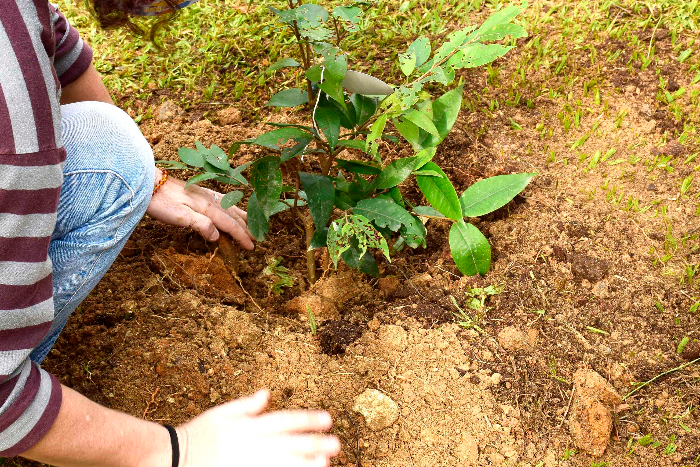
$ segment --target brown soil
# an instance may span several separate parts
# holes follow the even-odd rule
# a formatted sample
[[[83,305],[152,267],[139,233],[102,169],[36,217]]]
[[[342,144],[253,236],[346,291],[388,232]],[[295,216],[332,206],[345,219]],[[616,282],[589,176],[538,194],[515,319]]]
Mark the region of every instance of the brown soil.
[[[288,312],[287,302],[307,292],[302,237],[292,217],[278,216],[266,241],[242,256],[238,282],[205,242],[189,231],[167,227],[145,219],[109,273],[73,316],[45,365],[65,383],[101,404],[162,423],[178,424],[217,404],[268,387],[273,393],[273,408],[325,408],[335,416],[334,432],[343,439],[343,451],[333,465],[376,466],[586,466],[598,461],[614,467],[698,465],[700,453],[700,366],[695,364],[660,378],[625,401],[628,406],[615,414],[610,444],[601,459],[580,452],[565,459],[567,449],[576,449],[567,427],[575,371],[582,368],[594,369],[624,396],[638,384],[699,357],[699,314],[687,311],[700,293],[698,285],[679,282],[685,265],[699,264],[697,182],[685,197],[679,194],[680,182],[695,169],[683,160],[700,148],[674,140],[683,126],[656,101],[656,69],[598,69],[606,113],[576,87],[584,109],[581,127],[565,133],[557,116],[562,99],[541,95],[531,108],[521,105],[463,114],[435,158],[461,191],[485,176],[522,171],[539,172],[527,191],[499,211],[474,222],[486,235],[493,247],[493,270],[484,277],[459,277],[448,252],[446,223],[428,221],[428,248],[396,255],[391,264],[380,259],[381,280],[357,276],[348,270],[327,271],[313,292],[334,280],[330,299],[341,319],[322,321],[313,336],[306,315]],[[204,119],[192,122],[186,116],[171,123],[145,123],[142,127],[159,159],[174,159],[177,148],[199,141],[224,147],[264,131],[250,120],[223,127]],[[368,430],[362,417],[352,410],[354,398],[368,388],[379,389],[400,405],[398,422],[378,432]],[[503,286],[503,293],[488,298],[476,331],[456,325],[451,295],[463,306],[469,287]],[[276,297],[261,271],[273,255],[296,276],[295,286]],[[678,85],[697,90],[679,63],[678,70],[664,69]],[[549,71],[527,77],[554,89],[563,80]],[[651,163],[661,154],[673,155],[674,171],[654,167]],[[613,148],[617,151],[609,160],[590,167],[591,155]],[[496,338],[505,327],[528,342],[514,343]],[[597,121],[601,124],[581,148],[569,149]],[[487,98],[508,99],[508,87],[489,89]],[[464,74],[469,82],[486,82],[483,70]],[[682,354],[677,353],[678,342],[687,335],[691,341]],[[637,440],[649,433],[658,444],[638,445]],[[252,159],[256,152],[246,147],[237,163]],[[619,129],[614,122],[621,109],[628,112]],[[499,75],[508,77],[513,71],[505,61]],[[663,453],[673,435],[677,450]],[[420,200],[418,193],[409,185],[409,198]],[[610,42],[608,49],[625,48],[626,44]],[[513,131],[511,118],[524,128]],[[318,256],[319,273],[325,258]]]

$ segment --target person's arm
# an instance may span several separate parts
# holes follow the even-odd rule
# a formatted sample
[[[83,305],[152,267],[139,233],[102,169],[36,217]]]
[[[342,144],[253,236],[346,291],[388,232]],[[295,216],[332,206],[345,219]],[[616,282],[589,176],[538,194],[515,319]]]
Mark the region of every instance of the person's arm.
[[[324,467],[329,465],[329,458],[339,453],[340,445],[335,437],[312,433],[330,428],[332,418],[325,412],[303,411],[276,412],[261,415],[269,399],[269,392],[259,392],[253,396],[225,404],[210,410],[184,425],[177,427],[180,449],[179,466],[184,467],[279,467]],[[23,457],[61,467],[85,467],[98,465],[102,467],[169,467],[172,463],[172,450],[168,431],[162,426],[103,407],[87,399],[71,389],[63,387],[63,406],[52,428],[33,448],[24,453]]]
[[[92,64],[88,69],[74,81],[63,88],[60,103],[64,105],[77,102],[88,101],[99,101],[114,104],[114,102],[105,86],[99,73]]]

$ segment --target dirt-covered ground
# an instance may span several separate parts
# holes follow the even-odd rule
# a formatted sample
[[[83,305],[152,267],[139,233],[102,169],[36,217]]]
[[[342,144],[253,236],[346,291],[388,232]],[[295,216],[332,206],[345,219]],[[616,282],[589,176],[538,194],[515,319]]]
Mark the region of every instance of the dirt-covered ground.
[[[700,466],[700,310],[699,236],[700,232],[700,146],[697,131],[700,87],[692,61],[677,61],[676,39],[664,28],[630,29],[620,38],[605,30],[587,35],[586,44],[564,42],[566,58],[529,67],[549,44],[554,50],[568,27],[541,25],[539,36],[519,40],[517,49],[491,69],[465,72],[465,107],[452,133],[439,148],[435,159],[460,192],[483,177],[516,172],[539,172],[528,188],[507,207],[474,222],[486,235],[493,249],[493,269],[484,277],[461,277],[450,257],[446,222],[428,220],[428,249],[398,252],[391,263],[379,258],[381,278],[363,277],[343,267],[327,270],[311,290],[305,280],[303,237],[293,217],[282,215],[274,220],[269,238],[242,256],[237,278],[221,261],[215,248],[189,232],[144,220],[109,273],[75,314],[44,365],[65,383],[102,404],[162,423],[178,424],[217,404],[267,386],[273,393],[273,408],[324,408],[331,412],[344,449],[334,465],[371,467],[440,466]],[[158,159],[175,159],[177,147],[215,144],[224,147],[264,131],[251,108],[219,112],[195,105],[181,115],[175,112],[141,123]],[[570,430],[578,403],[573,390],[575,371],[593,369],[623,398],[645,381],[661,377],[608,408],[612,416],[609,445],[601,457],[581,451]],[[364,418],[355,399],[369,388],[379,390],[397,404],[398,419],[386,428]],[[278,296],[270,291],[275,279],[262,273],[273,257],[289,270],[295,284]],[[644,69],[630,36],[655,43],[655,61]],[[489,285],[500,290],[474,309],[466,305]],[[457,323],[455,301],[473,319],[472,326]],[[409,147],[386,148],[389,158],[408,155]],[[312,307],[319,329],[313,335],[305,305]],[[254,157],[252,150],[241,150],[236,164]],[[407,197],[421,201],[416,187],[407,184]],[[658,97],[685,89],[672,103]],[[326,259],[320,251],[316,258],[320,274]],[[285,115],[266,113],[262,118],[281,121]]]

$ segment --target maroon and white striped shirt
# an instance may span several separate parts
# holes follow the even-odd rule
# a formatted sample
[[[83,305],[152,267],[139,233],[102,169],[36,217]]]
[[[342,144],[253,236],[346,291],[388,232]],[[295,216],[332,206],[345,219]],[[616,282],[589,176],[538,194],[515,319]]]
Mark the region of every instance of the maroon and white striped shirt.
[[[48,255],[48,247],[56,220],[56,213],[62,181],[62,168],[66,155],[61,136],[60,89],[83,75],[92,61],[92,52],[56,8],[45,0],[0,0],[0,457],[14,456],[26,451],[42,438],[53,424],[61,405],[61,387],[57,379],[29,360],[29,355],[47,333],[53,321],[52,265]]]

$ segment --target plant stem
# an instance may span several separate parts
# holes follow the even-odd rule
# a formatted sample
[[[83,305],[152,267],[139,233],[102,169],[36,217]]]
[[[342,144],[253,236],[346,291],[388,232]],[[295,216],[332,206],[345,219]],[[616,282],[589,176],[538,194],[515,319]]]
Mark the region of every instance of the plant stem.
[[[306,250],[307,272],[307,278],[311,286],[315,283],[317,278],[316,275],[315,252],[309,248],[315,231],[314,224],[311,216],[307,214],[304,218],[304,224],[306,235]]]

